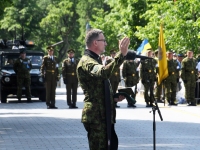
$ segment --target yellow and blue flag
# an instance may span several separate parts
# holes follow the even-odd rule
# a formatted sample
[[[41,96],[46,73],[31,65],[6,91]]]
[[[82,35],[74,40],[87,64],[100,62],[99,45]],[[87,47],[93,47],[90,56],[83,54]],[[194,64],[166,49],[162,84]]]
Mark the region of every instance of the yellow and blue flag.
[[[139,48],[137,49],[136,54],[139,55],[144,54],[147,50],[148,49],[152,48],[150,44],[147,39],[144,39],[141,44]]]
[[[168,69],[167,62],[166,53],[165,40],[164,42],[163,27],[161,23],[159,36],[158,51],[159,49],[158,54],[158,65],[159,69],[158,78],[158,85],[160,85],[160,84],[164,79],[168,77]]]

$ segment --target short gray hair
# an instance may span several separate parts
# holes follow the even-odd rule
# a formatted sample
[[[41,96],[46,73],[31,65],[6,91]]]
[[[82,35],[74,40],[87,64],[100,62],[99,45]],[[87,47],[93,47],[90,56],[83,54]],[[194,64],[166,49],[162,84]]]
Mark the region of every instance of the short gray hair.
[[[86,35],[86,37],[85,40],[87,48],[89,46],[91,46],[92,42],[98,38],[99,36],[99,34],[103,34],[103,31],[99,29],[94,29],[90,30]]]

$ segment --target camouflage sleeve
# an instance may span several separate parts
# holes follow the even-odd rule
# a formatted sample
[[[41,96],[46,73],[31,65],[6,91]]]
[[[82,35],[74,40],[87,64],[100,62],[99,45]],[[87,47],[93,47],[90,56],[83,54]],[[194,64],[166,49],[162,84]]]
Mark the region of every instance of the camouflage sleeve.
[[[19,64],[18,66],[19,63],[19,60],[17,59],[13,65],[13,69],[17,75],[18,71],[19,66],[18,68]]]
[[[182,80],[185,80],[185,60],[183,59],[181,63],[181,76]]]
[[[196,80],[198,80],[198,71],[197,67],[196,67],[198,63],[197,59],[194,59],[195,65],[194,64],[195,74]]]

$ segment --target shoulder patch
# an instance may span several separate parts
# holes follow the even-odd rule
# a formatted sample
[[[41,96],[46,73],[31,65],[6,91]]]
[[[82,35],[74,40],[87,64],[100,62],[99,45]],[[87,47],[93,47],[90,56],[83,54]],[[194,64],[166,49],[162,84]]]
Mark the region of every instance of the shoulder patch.
[[[95,65],[92,70],[92,71],[90,72],[95,73],[99,70],[99,66],[97,65]]]

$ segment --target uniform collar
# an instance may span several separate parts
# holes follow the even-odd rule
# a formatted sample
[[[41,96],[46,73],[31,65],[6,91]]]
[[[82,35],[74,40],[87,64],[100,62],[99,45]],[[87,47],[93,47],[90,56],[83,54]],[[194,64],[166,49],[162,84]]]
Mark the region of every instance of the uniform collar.
[[[84,55],[90,56],[91,57],[97,61],[97,62],[101,63],[99,55],[88,49],[86,49],[84,53]]]

